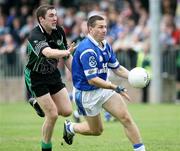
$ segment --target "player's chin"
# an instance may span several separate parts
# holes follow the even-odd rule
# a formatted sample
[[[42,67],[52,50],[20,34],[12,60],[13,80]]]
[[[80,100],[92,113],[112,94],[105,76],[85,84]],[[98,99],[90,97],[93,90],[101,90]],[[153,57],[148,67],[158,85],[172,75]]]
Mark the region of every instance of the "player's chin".
[[[106,35],[102,35],[104,36],[101,36],[101,41],[103,41],[105,39]]]
[[[100,40],[98,41],[103,41],[105,38],[105,36],[100,37]]]

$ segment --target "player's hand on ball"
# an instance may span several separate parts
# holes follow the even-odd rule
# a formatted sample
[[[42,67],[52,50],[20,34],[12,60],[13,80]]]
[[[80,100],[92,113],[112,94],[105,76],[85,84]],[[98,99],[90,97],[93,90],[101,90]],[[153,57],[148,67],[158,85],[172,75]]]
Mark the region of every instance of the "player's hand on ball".
[[[125,88],[121,86],[117,86],[115,89],[116,92],[120,94],[124,97],[129,101],[131,101],[131,100],[128,94],[127,93],[127,89],[125,89]]]

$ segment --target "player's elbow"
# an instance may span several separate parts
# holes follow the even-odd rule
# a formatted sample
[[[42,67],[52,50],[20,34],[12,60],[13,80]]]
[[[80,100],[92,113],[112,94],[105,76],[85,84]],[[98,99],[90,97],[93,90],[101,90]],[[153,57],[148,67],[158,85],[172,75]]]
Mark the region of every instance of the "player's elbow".
[[[45,57],[50,58],[51,58],[51,53],[48,48],[49,47],[45,48],[42,50],[42,53]]]
[[[88,83],[91,85],[95,85],[95,80],[94,79],[90,79],[89,81],[88,79]]]

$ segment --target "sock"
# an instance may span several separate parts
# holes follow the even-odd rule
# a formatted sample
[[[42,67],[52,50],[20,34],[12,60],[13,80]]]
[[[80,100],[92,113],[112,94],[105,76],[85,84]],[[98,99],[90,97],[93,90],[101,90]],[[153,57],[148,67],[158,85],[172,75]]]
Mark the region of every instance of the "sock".
[[[134,151],[145,151],[145,147],[144,144],[140,143],[139,144],[135,144],[133,145]]]
[[[74,113],[73,113],[76,118],[79,118],[80,116],[77,110],[75,110]]]
[[[44,143],[42,140],[41,143],[42,151],[52,151],[52,143],[51,142],[47,143]]]

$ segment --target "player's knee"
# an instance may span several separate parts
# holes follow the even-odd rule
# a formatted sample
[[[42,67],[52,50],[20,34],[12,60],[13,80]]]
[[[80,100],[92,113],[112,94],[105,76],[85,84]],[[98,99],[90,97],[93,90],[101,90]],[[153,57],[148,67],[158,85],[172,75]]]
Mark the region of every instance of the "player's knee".
[[[63,115],[61,116],[67,117],[71,115],[72,113],[72,109],[68,109],[62,113],[59,113]]]
[[[97,136],[101,135],[103,131],[103,128],[99,128],[99,129],[92,130],[91,133],[92,135]]]
[[[132,120],[129,114],[125,114],[121,117],[121,121],[124,126],[128,126],[128,125],[132,124]]]
[[[55,121],[58,119],[58,114],[54,114],[50,117]]]
[[[56,121],[58,119],[58,115],[57,112],[51,112],[47,115],[47,119],[48,118],[53,121]]]

